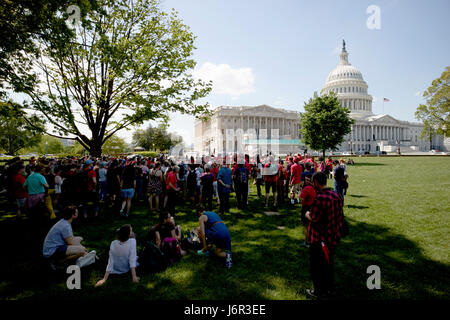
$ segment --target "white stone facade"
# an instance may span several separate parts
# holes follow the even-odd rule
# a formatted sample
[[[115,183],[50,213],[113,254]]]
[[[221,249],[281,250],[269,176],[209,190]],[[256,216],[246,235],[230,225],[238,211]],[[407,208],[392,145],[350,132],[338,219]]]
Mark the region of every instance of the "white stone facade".
[[[294,111],[289,111],[265,105],[251,107],[230,107],[224,106],[216,108],[208,121],[195,120],[195,134],[194,151],[206,155],[214,155],[228,153],[267,154],[267,153],[278,154],[286,154],[292,152],[299,152],[302,147],[299,134],[299,113]]]
[[[372,113],[372,96],[368,94],[368,86],[364,80],[360,71],[349,63],[348,58],[348,53],[345,48],[345,41],[340,56],[340,61],[337,67],[328,75],[325,85],[321,91],[322,95],[334,92],[343,106],[349,108],[351,112],[350,117],[355,120],[351,133],[345,137],[345,142],[339,146],[338,151],[348,151],[352,152],[363,151],[367,151],[371,152],[378,151],[395,152],[400,149],[400,152],[426,151],[430,150],[430,139],[421,139],[420,135],[423,128],[423,124],[398,120],[386,114],[380,115],[376,115]],[[443,147],[443,138],[438,136],[433,138],[432,143],[436,148],[441,150]]]

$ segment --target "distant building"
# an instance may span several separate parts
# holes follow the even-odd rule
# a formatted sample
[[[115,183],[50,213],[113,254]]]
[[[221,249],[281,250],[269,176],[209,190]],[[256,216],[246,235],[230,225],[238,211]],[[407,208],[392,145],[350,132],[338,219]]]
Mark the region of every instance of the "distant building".
[[[398,120],[387,114],[379,115],[372,114],[372,96],[368,94],[368,85],[363,79],[361,72],[349,63],[344,41],[342,50],[340,54],[340,61],[338,65],[328,76],[325,85],[321,91],[321,95],[334,92],[343,106],[350,109],[351,112],[350,117],[355,120],[351,133],[346,136],[344,142],[339,147],[339,151],[367,151],[371,152],[376,151],[396,152],[399,147],[401,152],[427,151],[430,150],[430,139],[425,139],[419,138],[424,124]],[[442,136],[437,136],[432,139],[432,145],[437,149],[442,150],[444,144]]]
[[[299,132],[299,113],[294,111],[289,111],[265,105],[251,107],[247,106],[237,107],[228,107],[224,106],[216,108],[208,121],[195,120],[195,134],[194,151],[206,155],[214,155],[228,153],[265,154],[269,153],[278,154],[286,154],[292,152],[299,152],[299,149],[304,147],[301,143]]]
[[[75,140],[70,139],[66,139],[62,138],[60,140],[64,148],[74,146],[75,142]]]

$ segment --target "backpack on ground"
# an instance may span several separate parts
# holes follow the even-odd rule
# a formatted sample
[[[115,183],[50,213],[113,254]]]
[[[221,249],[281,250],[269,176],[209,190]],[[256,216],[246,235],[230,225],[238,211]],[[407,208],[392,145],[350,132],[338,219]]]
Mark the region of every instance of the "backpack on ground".
[[[151,241],[146,241],[145,245],[140,254],[138,260],[140,268],[146,272],[156,273],[165,270],[167,267],[167,265],[165,257],[161,250]]]
[[[201,242],[195,229],[191,231],[190,231],[186,237],[183,240],[181,244],[181,248],[184,250],[194,250],[196,251],[202,249],[203,246]]]

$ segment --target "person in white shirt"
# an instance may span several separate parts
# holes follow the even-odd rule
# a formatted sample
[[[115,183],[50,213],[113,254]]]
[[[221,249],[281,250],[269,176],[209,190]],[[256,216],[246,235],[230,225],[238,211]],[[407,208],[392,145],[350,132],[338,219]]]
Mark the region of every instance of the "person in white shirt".
[[[117,240],[112,241],[109,253],[109,260],[104,277],[96,283],[96,287],[103,285],[107,280],[110,274],[123,274],[129,272],[131,269],[132,281],[135,283],[139,282],[140,278],[136,276],[137,258],[136,240],[135,240],[131,225],[127,224],[119,229]]]

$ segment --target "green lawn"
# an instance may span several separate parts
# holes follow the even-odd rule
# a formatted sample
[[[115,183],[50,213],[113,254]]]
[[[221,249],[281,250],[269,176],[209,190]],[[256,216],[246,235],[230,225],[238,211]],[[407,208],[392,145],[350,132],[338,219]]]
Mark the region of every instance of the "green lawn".
[[[83,236],[87,247],[97,251],[100,261],[82,272],[82,290],[67,290],[65,277],[49,277],[39,264],[42,243],[33,240],[33,233],[26,219],[19,222],[14,219],[4,201],[0,211],[0,237],[4,254],[0,270],[0,299],[99,299],[106,298],[129,299],[290,299],[307,299],[304,291],[312,286],[309,274],[309,256],[307,250],[299,245],[304,239],[304,230],[299,218],[299,206],[292,210],[286,205],[279,209],[281,216],[266,216],[263,212],[263,203],[256,198],[256,192],[252,185],[249,210],[240,212],[233,209],[223,217],[231,233],[233,252],[233,268],[227,271],[219,261],[212,258],[199,257],[192,251],[174,266],[159,274],[140,274],[140,284],[133,284],[130,277],[111,279],[102,287],[94,289],[94,284],[102,277],[107,263],[109,246],[114,237],[114,230],[126,222],[131,223],[137,236],[138,246],[151,225],[156,223],[157,217],[148,214],[145,204],[134,203],[129,220],[113,216],[105,210],[99,220],[86,223],[76,222],[73,227],[75,234]],[[350,225],[350,235],[340,243],[336,257],[335,270],[336,284],[341,298],[364,299],[450,299],[450,259],[449,255],[450,213],[450,157],[382,157],[364,158],[354,157],[356,164],[348,169],[350,186],[345,201],[345,213]],[[197,216],[184,205],[179,207],[176,221],[186,231],[197,226]],[[369,275],[366,271],[369,265],[378,265],[381,270],[381,290],[368,290],[366,284]],[[230,203],[234,207],[234,196]]]

